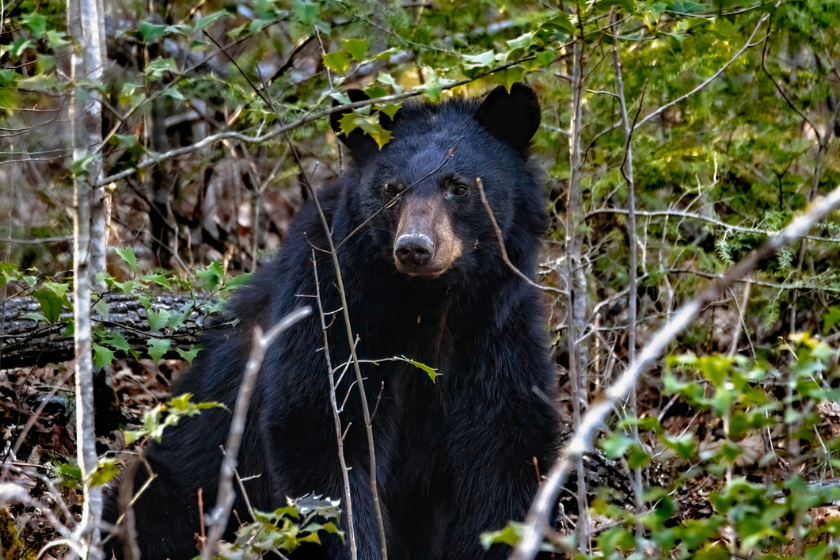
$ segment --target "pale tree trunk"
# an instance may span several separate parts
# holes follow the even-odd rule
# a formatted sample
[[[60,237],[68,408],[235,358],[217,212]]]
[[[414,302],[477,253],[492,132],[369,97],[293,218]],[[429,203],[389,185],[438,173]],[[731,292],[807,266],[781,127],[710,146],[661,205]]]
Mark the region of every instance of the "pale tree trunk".
[[[578,337],[582,336],[586,325],[587,291],[585,270],[582,265],[582,238],[578,232],[583,219],[582,195],[580,188],[580,175],[582,164],[581,141],[584,50],[582,46],[583,31],[580,38],[573,47],[572,92],[572,114],[570,136],[570,165],[571,169],[568,186],[566,233],[566,261],[568,269],[567,286],[569,373],[572,390],[573,414],[576,425],[580,425],[582,413],[582,404],[586,402],[585,381],[585,369],[588,352],[588,347],[584,342],[578,343]],[[579,512],[577,529],[580,551],[588,551],[589,537],[586,492],[586,485],[582,460],[577,463],[578,486],[577,497]]]
[[[101,174],[101,165],[95,161],[87,168],[88,173],[77,176],[74,181],[74,325],[76,408],[76,429],[78,460],[84,482],[84,501],[80,535],[87,558],[97,560],[101,559],[100,530],[102,507],[101,487],[91,487],[87,481],[97,465],[96,440],[94,427],[93,372],[91,340],[91,277],[97,263],[93,257],[104,259],[104,245],[102,236],[92,244],[91,233],[104,231],[104,227],[91,228],[91,210],[97,206],[93,199],[97,190],[92,186]],[[75,42],[71,62],[71,77],[76,82],[85,79],[100,80],[102,71],[102,43],[99,5],[97,0],[67,0],[68,28]],[[91,91],[86,99],[74,91],[70,111],[74,160],[82,159],[91,150],[96,150],[101,139],[101,106],[97,92]]]

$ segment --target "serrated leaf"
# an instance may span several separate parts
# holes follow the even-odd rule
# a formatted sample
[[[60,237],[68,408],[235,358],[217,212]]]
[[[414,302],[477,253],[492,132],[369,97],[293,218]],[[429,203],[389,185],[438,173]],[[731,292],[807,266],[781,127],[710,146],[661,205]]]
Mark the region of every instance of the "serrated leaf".
[[[43,314],[39,313],[30,312],[23,315],[22,314],[22,318],[32,320],[39,321],[48,322],[46,318]]]
[[[113,351],[103,346],[93,343],[94,356],[94,361],[97,371],[112,363],[115,358],[115,355]]]
[[[395,359],[408,363],[420,369],[429,375],[432,382],[435,383],[437,377],[442,375],[438,370],[420,362],[406,358],[404,355],[400,357],[396,357]]]
[[[41,14],[34,12],[24,15],[21,19],[32,35],[38,38],[42,37],[45,34],[47,22],[47,18]]]
[[[138,266],[136,258],[134,251],[132,247],[127,247],[116,250],[117,254],[128,264],[131,270],[135,272],[138,270]]]
[[[201,349],[201,345],[197,344],[191,347],[190,350],[186,350],[179,348],[176,349],[176,351],[180,357],[186,361],[191,364]]]
[[[169,279],[165,275],[161,273],[157,273],[155,274],[148,274],[141,277],[140,280],[147,283],[154,283],[159,285],[165,288],[170,288],[171,286]]]
[[[172,314],[168,310],[164,309],[157,311],[149,309],[147,313],[150,332],[156,332],[166,327]]]
[[[150,80],[155,81],[159,80],[167,72],[175,74],[179,73],[177,65],[173,58],[158,58],[149,63],[145,70],[145,74]]]
[[[599,445],[606,454],[609,459],[614,460],[621,456],[625,453],[632,443],[632,440],[621,434],[614,432],[599,442]]]
[[[365,39],[342,39],[342,45],[357,62],[364,60],[367,47],[367,43]]]
[[[207,266],[205,270],[196,271],[196,276],[204,281],[205,287],[209,290],[213,290],[221,284],[224,278],[224,273],[219,262],[214,262]]]
[[[110,332],[102,338],[102,344],[107,344],[117,350],[127,352],[131,350],[131,346],[125,338],[120,333],[114,332]]]
[[[511,88],[514,83],[519,82],[522,78],[524,73],[524,69],[520,67],[512,67],[493,74],[493,81],[498,84],[504,86],[509,94]]]
[[[154,338],[148,340],[147,344],[148,348],[148,353],[156,365],[160,360],[170,349],[171,345],[171,341],[167,339],[158,339]]]

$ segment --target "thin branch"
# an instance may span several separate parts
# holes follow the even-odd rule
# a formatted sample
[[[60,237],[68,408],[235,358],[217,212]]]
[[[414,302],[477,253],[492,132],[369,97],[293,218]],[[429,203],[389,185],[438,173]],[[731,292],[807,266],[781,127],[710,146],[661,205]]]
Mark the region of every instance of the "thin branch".
[[[355,344],[353,338],[353,333],[342,275],[336,249],[329,224],[309,179],[305,173],[298,154],[287,134],[287,139],[310,195],[314,201],[328,242],[329,248],[335,271],[338,288],[342,306],[342,314],[344,319],[349,348],[358,385],[369,450],[369,474],[373,505],[378,525],[382,560],[387,560],[387,545],[383,514],[381,508],[377,483],[375,447],[369,409]]]
[[[636,216],[653,217],[676,217],[684,219],[691,219],[706,222],[725,229],[742,233],[766,236],[778,235],[778,231],[729,224],[713,218],[693,213],[674,210],[658,211],[646,211],[636,210]],[[599,214],[628,214],[628,210],[609,208],[594,209],[585,215],[585,220]],[[815,241],[840,244],[840,238],[828,238],[811,235],[806,235],[801,238]]]
[[[627,184],[627,199],[628,213],[627,228],[629,256],[628,271],[628,357],[631,364],[636,361],[637,297],[637,254],[635,192],[634,174],[632,150],[632,136],[636,120],[640,112],[647,83],[647,78],[644,82],[640,96],[639,107],[632,127],[629,119],[626,104],[619,46],[619,42],[615,41],[613,47],[613,57],[616,93],[619,103],[622,125],[625,138],[623,162],[620,169]],[[644,508],[642,497],[642,475],[640,466],[633,469],[633,484],[636,512],[641,512]],[[638,517],[636,523],[636,554],[644,554],[644,525]],[[630,394],[630,410],[635,421],[638,417],[638,401],[635,383]],[[634,420],[631,431],[631,436],[634,442],[640,445],[638,425]],[[614,22],[617,10],[614,5],[611,9],[610,20]]]
[[[228,525],[228,520],[235,496],[232,482],[245,426],[251,394],[266,352],[277,337],[299,321],[311,314],[311,307],[305,306],[287,315],[264,335],[258,325],[254,330],[252,347],[239,390],[229,433],[225,447],[216,504],[210,518],[211,529],[201,555],[202,560],[209,560],[216,551],[217,545]]]
[[[476,184],[479,191],[482,202],[489,216],[495,231],[499,245],[503,260],[508,267],[518,276],[528,284],[540,290],[555,293],[559,295],[563,295],[562,291],[555,288],[538,284],[531,280],[512,263],[507,253],[503,234],[495,218],[494,214],[486,197],[483,187],[482,180],[476,177]]]
[[[94,185],[100,186],[126,178],[142,170],[158,164],[162,161],[200,150],[222,140],[234,139],[247,144],[260,144],[309,123],[339,112],[347,111],[376,104],[390,104],[421,95],[425,92],[421,88],[406,92],[332,107],[316,113],[311,113],[290,124],[283,125],[262,135],[251,136],[243,133],[228,131],[209,136],[194,144],[160,153],[139,163],[133,167],[103,178]],[[534,57],[529,56],[522,59],[505,64],[481,74],[442,86],[441,90],[450,90],[473,82],[487,76],[507,69]]]
[[[334,419],[338,449],[338,455],[342,473],[345,498],[345,512],[347,519],[347,528],[349,535],[351,554],[351,559],[356,560],[358,555],[352,508],[352,497],[349,479],[349,470],[347,466],[344,451],[344,441],[336,395],[336,387],[335,378],[330,356],[326,321],[321,299],[316,256],[313,248],[312,258],[316,290],[316,297],[324,340],[324,353],[328,371],[328,376],[330,387],[330,401]]]
[[[794,219],[790,225],[728,270],[724,276],[711,284],[674,314],[672,319],[653,336],[638,358],[616,381],[606,393],[603,399],[591,407],[560,455],[539,490],[528,515],[522,536],[511,555],[512,560],[532,560],[538,552],[544,530],[560,489],[577,461],[589,450],[600,427],[620,401],[624,399],[636,382],[639,376],[649,368],[674,339],[694,321],[704,307],[719,298],[726,289],[753,270],[761,260],[769,257],[800,239],[811,226],[823,219],[840,204],[840,185],[823,199],[816,200],[806,213]]]

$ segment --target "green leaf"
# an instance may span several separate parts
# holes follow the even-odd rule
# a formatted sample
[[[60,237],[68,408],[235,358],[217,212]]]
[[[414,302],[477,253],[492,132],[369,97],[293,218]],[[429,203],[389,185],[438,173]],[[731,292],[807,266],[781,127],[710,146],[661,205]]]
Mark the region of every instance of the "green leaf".
[[[631,439],[617,432],[613,432],[607,437],[603,439],[599,442],[599,446],[603,449],[609,459],[614,460],[624,455],[625,453],[632,443]]]
[[[90,486],[99,486],[108,482],[114,478],[118,474],[119,470],[116,459],[112,458],[102,458],[99,461],[97,466],[91,474],[88,482]]]
[[[42,37],[45,34],[47,22],[47,18],[36,12],[24,15],[21,19],[32,35],[38,38]]]
[[[141,277],[140,280],[147,283],[154,283],[167,289],[171,287],[170,281],[164,274],[160,273],[154,274],[148,274]]]
[[[195,23],[194,27],[195,31],[200,31],[217,21],[230,15],[226,10],[220,10],[208,15],[201,18]]]
[[[206,290],[212,290],[219,286],[224,281],[224,273],[219,262],[214,262],[207,266],[205,270],[195,272],[196,276],[204,282]]]
[[[103,346],[93,343],[94,357],[94,362],[97,370],[100,370],[106,366],[111,364],[115,358],[115,355],[113,351]]]
[[[476,55],[462,55],[462,59],[464,60],[463,66],[465,69],[490,68],[494,66],[495,62],[495,53],[492,49],[483,53]]]
[[[175,60],[172,58],[158,58],[149,63],[145,70],[145,74],[150,80],[155,81],[160,80],[165,73],[180,74]]]
[[[292,9],[295,15],[303,26],[309,26],[314,22],[318,15],[321,7],[316,3],[305,0],[295,0],[292,5]]]
[[[60,32],[53,30],[47,30],[46,33],[48,43],[53,50],[61,49],[71,43],[67,40],[66,41],[64,34]]]
[[[177,347],[176,351],[180,357],[186,361],[191,364],[201,349],[201,344],[195,344],[188,351]]]
[[[43,314],[30,312],[23,315],[22,314],[22,318],[32,320],[38,321],[49,322]]]
[[[114,332],[110,332],[104,336],[101,341],[103,344],[107,344],[117,350],[127,352],[131,350],[131,346],[125,338],[120,333]]]
[[[62,308],[62,300],[53,290],[41,289],[31,294],[39,303],[43,315],[49,323],[53,324],[59,319]]]
[[[827,335],[838,321],[840,321],[840,307],[830,307],[827,313],[823,315],[824,324],[822,331],[823,336]]]
[[[523,529],[523,524],[513,522],[509,522],[505,528],[497,531],[482,533],[480,537],[481,544],[486,551],[494,544],[499,543],[514,546],[518,543],[521,537]]]
[[[140,22],[139,30],[141,37],[143,43],[148,43],[154,41],[159,38],[164,36],[166,32],[166,25],[155,24],[147,21]]]
[[[14,86],[15,82],[16,82],[19,75],[14,70],[10,69],[2,69],[0,72],[0,88],[6,88]]]
[[[350,59],[342,50],[327,54],[323,58],[324,64],[329,68],[335,72],[342,75],[349,69],[350,63]]]
[[[435,383],[437,377],[443,375],[439,373],[438,374],[438,370],[422,363],[409,359],[404,356],[399,357],[395,357],[395,359],[408,363],[420,369],[429,375],[432,382]]]
[[[534,33],[526,33],[515,39],[506,42],[511,50],[518,49],[524,49],[528,47],[533,44],[534,40]]]
[[[513,84],[521,80],[524,73],[524,69],[520,67],[513,67],[493,74],[493,78],[494,82],[504,86],[509,93]]]
[[[151,332],[156,332],[167,326],[167,324],[172,314],[167,309],[162,309],[158,311],[151,310],[147,311],[149,326]]]
[[[138,270],[138,266],[136,258],[134,251],[132,247],[127,247],[116,250],[117,254],[130,266],[131,271],[135,272]]]
[[[341,41],[344,47],[357,62],[364,60],[367,47],[367,42],[363,39],[345,39]]]
[[[160,360],[170,349],[171,345],[171,341],[167,339],[158,339],[154,338],[148,340],[147,344],[148,348],[148,354],[157,365]]]
[[[234,277],[225,284],[225,289],[235,289],[240,287],[248,282],[253,275],[253,273],[241,273]]]

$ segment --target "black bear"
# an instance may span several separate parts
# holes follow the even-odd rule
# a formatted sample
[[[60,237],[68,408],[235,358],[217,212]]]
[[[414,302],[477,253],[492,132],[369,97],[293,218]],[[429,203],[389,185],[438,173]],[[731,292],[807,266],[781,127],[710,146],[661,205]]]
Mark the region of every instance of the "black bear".
[[[557,382],[549,356],[541,293],[505,264],[494,225],[477,189],[479,177],[503,237],[509,259],[523,274],[534,277],[538,251],[548,223],[543,184],[529,157],[529,144],[540,123],[540,107],[535,91],[524,85],[495,89],[482,101],[456,98],[439,104],[407,103],[392,120],[381,115],[393,138],[380,150],[371,138],[357,130],[344,137],[338,129],[339,114],[333,114],[332,124],[352,153],[353,163],[337,181],[317,194],[336,245],[359,360],[407,357],[440,370],[436,383],[411,364],[395,360],[361,364],[373,420],[378,487],[389,555],[393,560],[505,558],[511,548],[498,544],[482,549],[479,534],[503,528],[509,520],[523,521],[539,483],[538,469],[548,469],[557,454],[558,417],[552,403]],[[340,499],[343,492],[320,317],[315,313],[287,331],[269,350],[256,382],[238,462],[247,495],[255,509],[272,510],[309,493]],[[206,348],[173,393],[194,392],[193,401],[220,401],[233,410],[255,324],[265,329],[300,306],[313,303],[316,265],[324,311],[341,313],[341,302],[327,236],[315,205],[311,202],[300,211],[280,258],[260,271],[235,297],[230,307],[238,322],[207,337]],[[195,534],[199,532],[198,490],[208,511],[213,506],[231,413],[215,408],[165,430],[161,443],[148,445],[142,454],[157,475],[133,507],[138,546],[144,560],[184,560],[197,554]],[[379,532],[369,481],[369,453],[360,399],[351,370],[338,387],[339,401],[350,391],[340,418],[350,428],[343,443],[348,465],[359,560],[380,558]],[[332,365],[346,363],[350,352],[344,322],[338,314],[328,327]],[[349,559],[349,544],[331,536],[319,547],[300,549],[295,557]],[[116,519],[116,501],[111,497],[105,520]],[[240,496],[234,506],[242,518],[246,509]],[[108,554],[122,552],[112,539]]]

